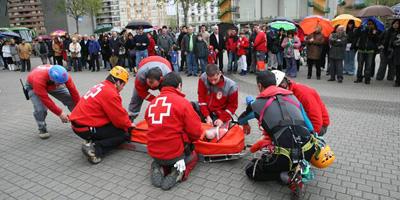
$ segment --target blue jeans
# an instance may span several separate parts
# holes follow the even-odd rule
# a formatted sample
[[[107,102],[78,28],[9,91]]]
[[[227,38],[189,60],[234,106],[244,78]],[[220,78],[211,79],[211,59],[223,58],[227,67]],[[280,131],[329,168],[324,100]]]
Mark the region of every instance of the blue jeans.
[[[201,71],[201,73],[204,73],[206,68],[207,62],[208,62],[207,58],[199,58],[200,67]]]
[[[238,58],[236,54],[237,53],[232,52],[228,52],[228,71],[234,71],[236,72],[238,67],[238,63],[237,62]],[[233,70],[232,67],[232,61],[233,63]]]
[[[195,54],[192,52],[187,52],[186,59],[187,59],[188,75],[197,75],[198,68],[197,64],[197,60]]]
[[[142,59],[146,58],[148,57],[148,53],[147,48],[146,50],[140,51],[136,51],[136,66],[137,68]]]
[[[277,55],[276,53],[276,57],[278,64],[278,66],[281,66],[282,68],[283,64],[283,53],[280,51],[278,51]]]
[[[354,75],[355,71],[355,52],[354,50],[350,50],[345,52],[344,62],[344,66],[343,71],[345,74]]]
[[[174,72],[179,72],[179,65],[177,63],[173,63],[175,64],[172,64]]]
[[[294,57],[290,58],[285,58],[287,68],[286,69],[286,74],[290,77],[296,77],[297,75],[297,68],[296,61]]]

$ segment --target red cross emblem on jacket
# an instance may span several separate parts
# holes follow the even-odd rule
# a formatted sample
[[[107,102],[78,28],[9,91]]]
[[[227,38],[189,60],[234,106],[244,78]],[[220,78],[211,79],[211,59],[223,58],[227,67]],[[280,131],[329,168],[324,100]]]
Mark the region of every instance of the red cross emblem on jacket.
[[[151,119],[152,124],[162,124],[163,122],[163,118],[166,117],[170,117],[171,103],[166,103],[167,97],[161,97],[157,99],[156,100],[156,101],[152,104],[149,106],[148,115]]]

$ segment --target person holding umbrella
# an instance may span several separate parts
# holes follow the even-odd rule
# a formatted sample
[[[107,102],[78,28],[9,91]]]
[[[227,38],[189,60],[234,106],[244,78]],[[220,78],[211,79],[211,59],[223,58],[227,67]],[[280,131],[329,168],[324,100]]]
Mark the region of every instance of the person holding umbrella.
[[[137,33],[134,37],[134,41],[136,48],[136,67],[140,65],[139,64],[143,59],[148,57],[148,52],[147,48],[148,48],[150,42],[149,39],[146,34],[145,35],[143,30],[144,30],[142,26],[139,26]]]
[[[297,76],[297,67],[295,57],[295,52],[294,54],[295,49],[299,49],[301,47],[301,43],[299,39],[299,38],[294,35],[294,31],[288,31],[287,33],[287,37],[285,37],[282,43],[282,48],[284,48],[284,57],[286,62],[286,66],[287,66],[286,72],[288,76],[293,78]]]
[[[382,33],[380,39],[380,46],[378,47],[380,51],[380,64],[377,75],[376,80],[383,80],[385,76],[387,67],[388,67],[388,69],[387,80],[392,81],[394,80],[395,74],[395,67],[392,62],[393,54],[393,47],[389,46],[389,43],[393,35],[395,35],[398,29],[398,24],[394,20],[390,28],[389,28]]]
[[[391,35],[389,45],[389,50],[390,48],[392,52],[390,57],[388,57],[392,59],[392,64],[395,68],[396,72],[396,76],[395,87],[400,87],[400,42],[400,19],[396,19],[392,24],[393,31]]]
[[[335,81],[337,75],[337,81],[342,84],[343,78],[343,63],[345,48],[346,48],[347,38],[344,31],[344,26],[340,25],[339,25],[334,34],[333,32],[329,38],[329,44],[330,48],[329,52],[330,65],[329,70],[330,68],[330,74],[331,78],[327,81]]]
[[[38,42],[34,47],[36,48],[34,48],[37,55],[41,58],[42,64],[47,64],[47,59],[49,51],[47,44],[44,42],[42,37],[38,37]]]
[[[356,43],[356,47],[358,50],[358,56],[357,61],[358,59],[357,79],[353,82],[356,83],[360,83],[363,81],[363,77],[365,81],[365,84],[370,84],[371,76],[371,68],[374,56],[377,49],[377,45],[379,41],[379,34],[377,30],[376,31],[376,26],[373,20],[371,18],[367,23],[367,27],[364,28],[361,32]]]
[[[314,64],[316,68],[316,72],[317,80],[320,80],[321,74],[321,64],[320,59],[322,52],[323,45],[325,40],[324,37],[321,32],[322,28],[323,27],[317,26],[314,32],[314,33],[311,34],[307,36],[305,41],[307,45],[307,56],[308,72],[307,79],[311,79],[312,75],[312,69]]]

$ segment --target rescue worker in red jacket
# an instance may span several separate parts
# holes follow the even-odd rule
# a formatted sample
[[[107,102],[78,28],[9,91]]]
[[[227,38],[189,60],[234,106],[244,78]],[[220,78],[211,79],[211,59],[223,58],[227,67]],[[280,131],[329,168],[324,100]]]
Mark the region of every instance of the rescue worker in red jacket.
[[[211,125],[220,126],[225,123],[231,120],[232,117],[235,113],[238,107],[238,87],[236,83],[232,80],[222,74],[217,65],[213,64],[208,64],[206,67],[206,72],[202,74],[198,82],[198,98],[199,114],[203,121]]]
[[[119,93],[128,82],[129,74],[125,68],[116,65],[110,72],[106,80],[92,87],[86,94],[82,96],[78,104],[72,112],[69,118],[71,121],[71,125],[74,132],[86,141],[82,146],[82,151],[88,158],[89,162],[96,164],[102,161],[104,154],[117,147],[127,139],[127,134],[133,125],[130,120],[127,112],[122,105],[122,99]]]
[[[158,90],[163,79],[163,76],[172,71],[171,65],[169,61],[159,56],[149,56],[141,61],[139,64],[138,69],[136,76],[133,94],[132,95],[128,110],[129,110],[129,115],[132,122],[136,119],[140,112],[142,104],[144,100],[151,101],[156,97],[148,91],[151,90]]]
[[[33,104],[34,110],[33,115],[38,125],[39,133],[39,137],[42,139],[46,139],[51,136],[48,132],[45,120],[47,115],[47,109],[48,109],[60,118],[63,123],[69,122],[67,114],[50,99],[49,94],[57,99],[67,106],[70,111],[72,111],[79,100],[79,94],[71,78],[68,74],[64,67],[57,65],[42,65],[37,67],[31,72],[28,74],[27,81],[24,88],[27,90],[29,98]]]
[[[294,82],[293,80],[290,80],[286,77],[284,72],[278,70],[274,70],[271,72],[275,74],[277,86],[290,90],[296,96],[303,106],[313,126],[315,132],[317,132],[321,137],[325,134],[330,123],[329,115],[325,105],[321,99],[320,96],[316,90],[306,85]]]
[[[149,155],[154,159],[151,165],[151,181],[154,186],[160,187],[164,190],[168,190],[174,186],[178,181],[182,181],[187,179],[190,172],[195,166],[198,160],[197,155],[193,147],[192,142],[197,141],[200,137],[202,133],[201,122],[199,117],[196,113],[191,104],[181,92],[182,88],[182,80],[178,73],[174,72],[169,72],[164,78],[160,95],[153,99],[146,111],[145,116],[148,126],[148,140],[147,147]],[[163,168],[164,172],[160,172]]]
[[[265,59],[267,51],[267,38],[266,33],[261,30],[258,24],[254,26],[254,31],[255,31],[257,35],[256,36],[253,45],[253,49],[255,52],[256,57],[257,71],[264,70],[265,66]]]

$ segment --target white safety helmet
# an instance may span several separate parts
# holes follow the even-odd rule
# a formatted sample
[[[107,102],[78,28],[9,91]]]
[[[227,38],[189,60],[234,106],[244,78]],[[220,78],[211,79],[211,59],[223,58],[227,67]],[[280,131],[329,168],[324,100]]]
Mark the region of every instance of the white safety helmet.
[[[276,86],[279,86],[281,84],[285,77],[285,73],[279,70],[272,70],[271,72],[275,75],[276,81]]]

